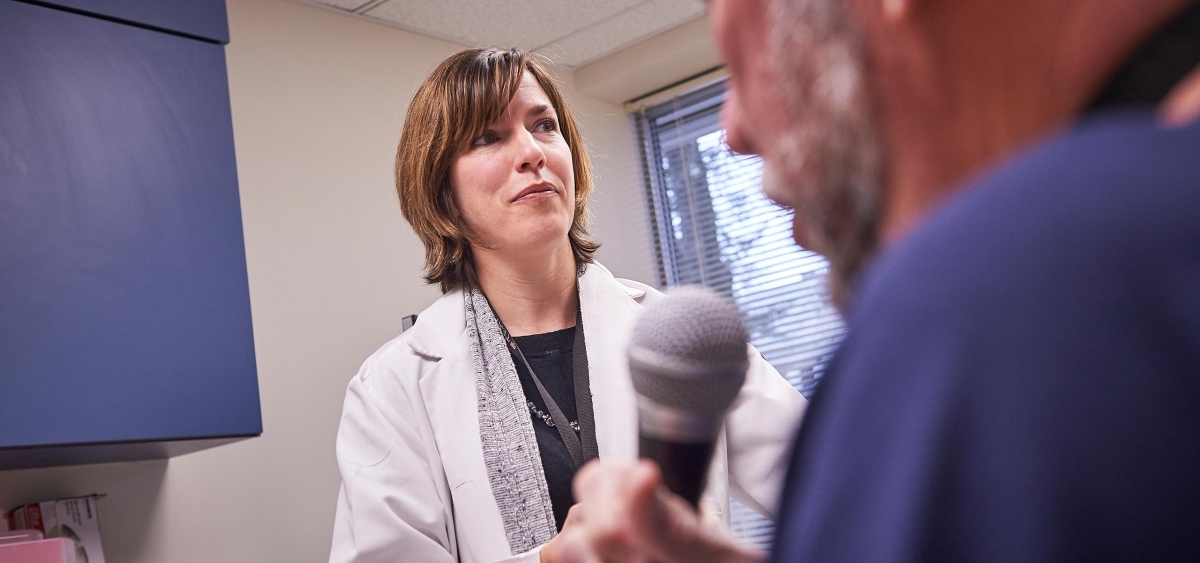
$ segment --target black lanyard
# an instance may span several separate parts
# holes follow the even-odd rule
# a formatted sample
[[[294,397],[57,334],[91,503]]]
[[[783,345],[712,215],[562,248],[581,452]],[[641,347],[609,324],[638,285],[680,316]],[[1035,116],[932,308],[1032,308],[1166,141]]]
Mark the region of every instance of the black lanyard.
[[[572,363],[576,406],[579,430],[577,434],[558,404],[545,388],[514,339],[496,314],[493,307],[492,311],[508,345],[516,354],[530,374],[547,408],[556,428],[566,447],[576,470],[588,461],[598,457],[589,374],[581,310],[577,309]]]

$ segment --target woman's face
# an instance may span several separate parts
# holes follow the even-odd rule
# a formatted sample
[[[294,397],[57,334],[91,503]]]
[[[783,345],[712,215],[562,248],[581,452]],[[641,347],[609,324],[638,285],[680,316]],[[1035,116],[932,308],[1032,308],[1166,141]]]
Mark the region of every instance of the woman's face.
[[[501,252],[529,252],[548,251],[567,243],[567,235],[573,220],[575,192],[572,153],[560,131],[558,116],[548,97],[532,75],[525,73],[518,91],[501,118],[452,160],[450,168],[451,188],[459,209],[468,225],[485,245]]]

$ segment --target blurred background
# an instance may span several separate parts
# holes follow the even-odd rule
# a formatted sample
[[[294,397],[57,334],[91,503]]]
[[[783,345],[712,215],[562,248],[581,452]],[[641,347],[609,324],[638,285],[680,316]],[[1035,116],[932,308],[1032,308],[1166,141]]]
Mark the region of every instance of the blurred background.
[[[824,291],[825,261],[791,243],[789,215],[760,196],[758,160],[729,153],[717,122],[724,75],[707,31],[703,0],[493,1],[340,0],[336,1],[227,0],[229,43],[224,47],[262,426],[262,435],[170,459],[0,470],[0,508],[70,496],[100,493],[101,531],[108,560],[120,563],[242,561],[325,561],[328,556],[339,478],[333,449],[346,385],[366,357],[402,331],[402,318],[422,310],[440,295],[421,281],[422,247],[400,215],[393,186],[392,162],[406,106],[418,84],[443,58],[465,47],[478,45],[526,48],[548,56],[581,123],[597,176],[592,208],[599,260],[616,275],[659,286],[698,282],[723,292],[740,306],[756,346],[802,392],[810,392],[842,330]],[[735,507],[735,530],[751,541],[766,541],[771,527]]]

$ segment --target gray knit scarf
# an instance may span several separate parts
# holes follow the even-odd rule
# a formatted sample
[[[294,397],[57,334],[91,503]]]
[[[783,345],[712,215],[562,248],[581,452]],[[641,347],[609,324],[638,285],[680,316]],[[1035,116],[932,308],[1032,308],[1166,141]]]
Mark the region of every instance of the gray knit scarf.
[[[552,506],[531,419],[514,364],[495,315],[482,292],[476,288],[464,291],[465,299],[466,327],[471,346],[483,456],[491,488],[499,509],[508,541],[513,554],[526,552],[550,540],[557,532]]]

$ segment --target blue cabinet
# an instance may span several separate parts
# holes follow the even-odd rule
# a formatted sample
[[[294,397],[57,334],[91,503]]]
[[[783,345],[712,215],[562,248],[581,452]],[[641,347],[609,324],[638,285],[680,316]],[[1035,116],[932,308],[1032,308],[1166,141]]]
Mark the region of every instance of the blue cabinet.
[[[262,430],[224,53],[219,44],[50,7],[0,0],[0,469],[165,457],[259,434]]]
[[[92,16],[223,44],[229,41],[225,1],[203,0],[39,0],[41,3]]]

